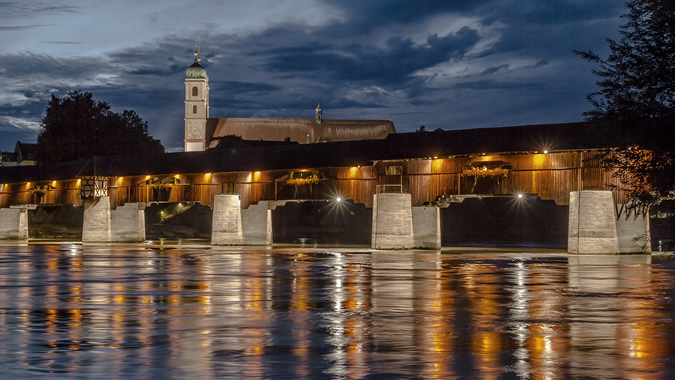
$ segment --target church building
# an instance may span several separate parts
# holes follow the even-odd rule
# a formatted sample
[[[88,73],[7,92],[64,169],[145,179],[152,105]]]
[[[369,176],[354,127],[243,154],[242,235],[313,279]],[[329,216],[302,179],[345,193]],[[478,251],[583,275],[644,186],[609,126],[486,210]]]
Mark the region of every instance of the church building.
[[[325,142],[382,139],[396,132],[392,120],[327,120],[322,118],[322,110],[320,104],[315,108],[315,119],[247,118],[211,118],[209,111],[209,78],[205,70],[200,64],[199,54],[195,51],[195,62],[186,69],[185,88],[185,151],[203,151],[217,146],[219,141],[217,138],[232,135],[239,136],[245,140],[281,141],[288,140],[303,144]]]

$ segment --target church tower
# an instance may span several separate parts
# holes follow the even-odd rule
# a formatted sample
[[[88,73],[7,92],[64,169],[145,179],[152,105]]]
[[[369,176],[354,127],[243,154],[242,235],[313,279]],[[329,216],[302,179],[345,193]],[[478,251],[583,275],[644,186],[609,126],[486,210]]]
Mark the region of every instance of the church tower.
[[[204,151],[206,148],[206,125],[209,114],[209,93],[208,76],[205,69],[200,64],[199,50],[195,50],[195,62],[186,69],[185,90],[185,151]]]

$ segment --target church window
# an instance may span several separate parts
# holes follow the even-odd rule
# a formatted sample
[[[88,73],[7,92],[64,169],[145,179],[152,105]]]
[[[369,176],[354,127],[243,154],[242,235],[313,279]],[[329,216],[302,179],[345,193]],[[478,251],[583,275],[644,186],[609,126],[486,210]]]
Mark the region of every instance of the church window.
[[[198,86],[197,88],[196,86],[192,88],[192,96],[198,96]]]
[[[197,107],[195,104],[193,107],[193,114],[196,114],[197,112]]]

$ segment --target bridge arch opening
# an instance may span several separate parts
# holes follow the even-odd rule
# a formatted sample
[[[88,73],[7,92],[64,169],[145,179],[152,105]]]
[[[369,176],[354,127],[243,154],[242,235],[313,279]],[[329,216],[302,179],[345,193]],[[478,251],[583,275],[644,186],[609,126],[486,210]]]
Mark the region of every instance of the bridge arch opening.
[[[210,208],[199,203],[191,202],[179,202],[173,203],[164,202],[160,203],[152,203],[145,208],[146,240],[154,241],[167,239],[170,240],[178,239],[183,240],[187,239],[209,241],[211,237],[213,210]]]
[[[272,212],[273,240],[275,244],[301,244],[344,245],[369,245],[371,240],[372,218],[372,209],[367,208],[362,204],[355,204],[352,200],[346,199],[333,199],[321,201],[290,201],[281,206],[277,206]]]
[[[567,244],[568,206],[558,206],[554,201],[542,200],[537,196],[525,195],[521,197],[483,197],[467,198],[461,203],[452,203],[446,208],[441,208],[441,237],[443,246],[492,246],[496,247],[521,246],[529,246],[545,248],[564,249]]]

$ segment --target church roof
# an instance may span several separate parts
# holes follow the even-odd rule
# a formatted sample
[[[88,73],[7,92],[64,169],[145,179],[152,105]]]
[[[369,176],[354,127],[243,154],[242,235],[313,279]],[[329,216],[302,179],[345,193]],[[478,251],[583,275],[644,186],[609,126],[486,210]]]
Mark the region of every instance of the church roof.
[[[245,140],[283,141],[287,138],[302,144],[310,142],[369,140],[384,139],[390,134],[397,133],[391,120],[323,120],[319,123],[314,119],[275,119],[253,118],[210,118],[207,122],[207,140],[213,137],[221,137],[229,135],[241,136]],[[217,147],[218,141],[210,142],[209,148]]]
[[[193,64],[186,69],[186,79],[204,79],[208,82],[209,79],[205,69],[200,65],[200,61],[199,57],[195,54],[195,60]]]

